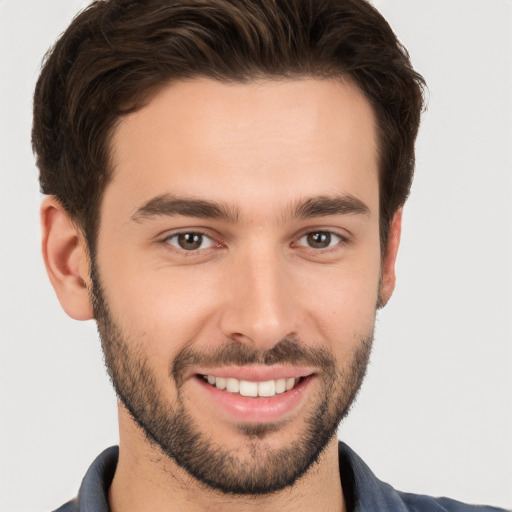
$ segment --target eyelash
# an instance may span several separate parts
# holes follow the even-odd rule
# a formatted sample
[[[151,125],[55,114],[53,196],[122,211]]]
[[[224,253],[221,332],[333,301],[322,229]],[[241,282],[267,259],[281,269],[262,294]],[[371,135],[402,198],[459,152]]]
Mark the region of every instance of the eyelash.
[[[217,242],[209,235],[201,231],[190,230],[174,233],[165,237],[162,241],[170,250],[176,251],[185,256],[196,256],[206,254],[204,252],[216,247],[219,248],[225,247],[221,243]],[[341,234],[328,229],[320,229],[303,232],[291,245],[291,247],[300,247],[315,254],[328,253],[334,251],[341,246],[345,246],[349,243],[349,239]],[[179,242],[172,244],[170,240],[177,239],[181,236],[186,236],[188,235],[197,236],[202,237],[201,244],[207,239],[210,240],[209,246],[205,248],[190,249],[188,250],[179,246]],[[298,243],[302,240],[311,235],[326,235],[330,238],[334,237],[337,240],[335,244],[322,248],[316,248],[309,245]]]

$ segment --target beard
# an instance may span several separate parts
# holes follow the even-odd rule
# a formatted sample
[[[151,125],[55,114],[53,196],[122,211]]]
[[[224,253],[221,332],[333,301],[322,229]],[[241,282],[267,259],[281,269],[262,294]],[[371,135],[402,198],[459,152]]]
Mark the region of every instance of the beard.
[[[101,284],[96,265],[93,260],[91,271],[92,288],[91,297],[107,370],[118,397],[149,442],[198,481],[208,487],[226,494],[245,495],[257,495],[273,493],[292,485],[315,464],[329,442],[336,436],[338,425],[347,414],[360,388],[366,372],[373,340],[373,324],[367,335],[359,339],[351,358],[339,369],[333,355],[324,348],[311,347],[294,337],[281,340],[271,350],[263,351],[229,340],[219,349],[207,352],[194,349],[189,346],[182,349],[170,364],[169,378],[176,386],[176,399],[170,400],[164,392],[166,383],[158,382],[142,343],[123,330],[122,326],[113,318]],[[240,424],[237,430],[243,439],[244,457],[237,450],[215,442],[208,432],[201,431],[186,407],[183,389],[184,376],[191,367],[213,367],[255,365],[285,364],[317,367],[319,385],[296,439],[279,448],[272,448],[266,438],[279,429],[286,431],[286,423]]]

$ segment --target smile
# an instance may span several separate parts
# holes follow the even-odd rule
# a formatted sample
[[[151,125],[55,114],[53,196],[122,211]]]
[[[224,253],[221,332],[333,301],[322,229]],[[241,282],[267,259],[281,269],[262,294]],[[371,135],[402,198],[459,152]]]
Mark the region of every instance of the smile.
[[[307,404],[311,395],[311,390],[315,388],[318,377],[316,368],[285,366],[268,366],[255,365],[251,366],[233,366],[214,368],[196,368],[194,373],[189,374],[189,380],[196,395],[195,403],[212,411],[216,418],[224,417],[229,423],[244,424],[256,424],[282,422],[295,416],[301,408]]]
[[[300,382],[301,378],[282,378],[260,382],[255,381],[241,380],[231,377],[225,378],[212,375],[203,375],[202,378],[212,386],[216,387],[217,389],[224,390],[230,393],[237,394],[246,397],[272,397],[277,394],[281,394],[291,390]]]

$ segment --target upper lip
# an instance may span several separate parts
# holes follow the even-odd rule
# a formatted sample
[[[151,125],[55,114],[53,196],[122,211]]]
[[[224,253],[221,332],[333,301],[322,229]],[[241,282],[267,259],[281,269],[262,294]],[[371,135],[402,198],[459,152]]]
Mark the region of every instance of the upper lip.
[[[284,366],[286,365],[264,366],[230,366],[214,368],[197,368],[189,374],[189,377],[196,375],[207,375],[224,378],[234,378],[239,380],[243,380],[255,382],[262,382],[286,378],[295,378],[306,377],[315,373],[315,369],[308,367]]]

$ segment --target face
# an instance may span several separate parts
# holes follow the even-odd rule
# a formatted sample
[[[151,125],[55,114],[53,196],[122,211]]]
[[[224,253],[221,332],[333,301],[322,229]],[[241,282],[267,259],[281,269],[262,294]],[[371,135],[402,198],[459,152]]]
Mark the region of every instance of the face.
[[[112,139],[114,173],[102,200],[97,250],[92,267],[92,297],[109,371],[122,404],[150,441],[168,457],[206,485],[229,493],[269,493],[291,484],[311,467],[333,436],[361,384],[369,355],[381,280],[377,146],[373,113],[368,103],[354,86],[336,81],[302,80],[229,85],[200,79],[168,85],[142,109],[122,119]]]

